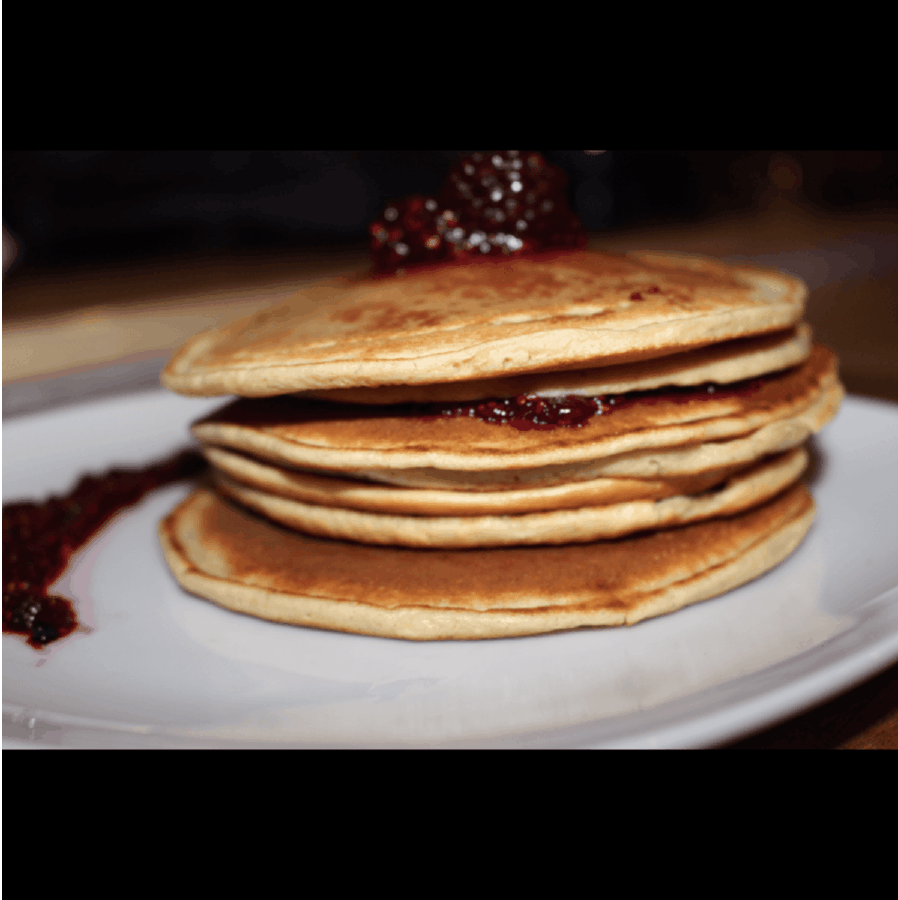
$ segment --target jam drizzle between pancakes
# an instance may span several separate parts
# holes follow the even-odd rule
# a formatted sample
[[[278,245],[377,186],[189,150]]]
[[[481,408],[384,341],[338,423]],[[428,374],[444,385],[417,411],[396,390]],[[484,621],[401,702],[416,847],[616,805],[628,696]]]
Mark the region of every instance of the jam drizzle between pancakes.
[[[603,415],[640,404],[653,405],[664,402],[685,403],[712,398],[750,397],[764,386],[765,378],[754,378],[730,384],[725,387],[711,383],[698,386],[677,387],[633,392],[616,395],[589,397],[566,395],[562,397],[541,397],[535,394],[523,394],[513,398],[495,398],[464,403],[447,403],[415,404],[411,413],[425,418],[470,417],[492,424],[507,424],[520,431],[549,430],[559,427],[582,427],[595,415]]]

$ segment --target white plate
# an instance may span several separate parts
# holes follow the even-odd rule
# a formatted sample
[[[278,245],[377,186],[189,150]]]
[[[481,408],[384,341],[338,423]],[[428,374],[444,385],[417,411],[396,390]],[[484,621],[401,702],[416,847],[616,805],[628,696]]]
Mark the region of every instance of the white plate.
[[[303,746],[706,747],[737,738],[815,704],[889,666],[898,656],[898,406],[851,397],[816,441],[819,467],[811,483],[819,508],[817,522],[797,552],[773,572],[727,595],[633,627],[480,642],[414,643],[281,626],[230,613],[180,590],[162,560],[155,524],[188,490],[182,485],[162,489],[119,517],[79,553],[57,588],[75,600],[80,619],[88,628],[37,653],[16,636],[3,637],[4,747],[270,747]],[[4,503],[68,490],[79,475],[118,464],[151,462],[186,444],[187,423],[222,401],[194,401],[157,391],[123,396],[13,419],[4,425]]]

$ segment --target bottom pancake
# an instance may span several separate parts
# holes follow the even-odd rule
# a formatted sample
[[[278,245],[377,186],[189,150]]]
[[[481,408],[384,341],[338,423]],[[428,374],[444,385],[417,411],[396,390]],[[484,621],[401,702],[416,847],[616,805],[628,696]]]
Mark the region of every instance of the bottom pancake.
[[[160,524],[160,539],[168,563],[181,586],[228,609],[275,621],[368,635],[419,640],[491,638],[535,634],[582,627],[633,624],[724,593],[769,571],[788,556],[805,536],[814,518],[814,503],[800,483],[761,505],[740,514],[617,540],[575,545],[468,550],[440,550],[375,547],[311,537],[284,529],[230,504],[206,488],[197,489]]]

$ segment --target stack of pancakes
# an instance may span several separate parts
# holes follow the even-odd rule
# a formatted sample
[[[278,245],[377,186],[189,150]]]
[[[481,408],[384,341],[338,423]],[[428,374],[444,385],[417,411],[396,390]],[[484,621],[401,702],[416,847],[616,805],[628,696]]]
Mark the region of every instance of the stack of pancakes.
[[[792,552],[811,526],[814,504],[799,479],[809,460],[802,444],[834,415],[843,396],[834,355],[813,343],[802,316],[807,291],[800,281],[780,273],[676,254],[569,252],[423,269],[406,274],[322,283],[267,311],[197,336],[176,352],[162,375],[166,387],[189,396],[236,395],[240,398],[193,426],[212,468],[211,484],[195,491],[159,526],[166,559],[183,587],[226,607],[272,620],[366,634],[417,639],[478,638],[531,634],[584,626],[630,624],[723,593],[766,572]]]

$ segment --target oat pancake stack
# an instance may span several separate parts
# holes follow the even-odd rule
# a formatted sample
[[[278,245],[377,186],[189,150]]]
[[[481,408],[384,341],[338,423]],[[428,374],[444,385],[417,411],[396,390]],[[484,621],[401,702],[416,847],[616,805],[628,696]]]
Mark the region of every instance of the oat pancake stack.
[[[675,254],[567,252],[424,268],[404,274],[324,283],[251,318],[196,336],[176,353],[162,375],[167,388],[192,396],[237,395],[238,399],[193,426],[212,468],[212,480],[181,504],[159,527],[167,561],[184,588],[232,609],[279,621],[375,635],[420,639],[499,637],[585,626],[627,624],[720,594],[767,571],[793,551],[812,524],[813,502],[799,480],[808,460],[802,443],[834,416],[843,395],[833,354],[814,344],[802,319],[806,287],[781,273]]]

